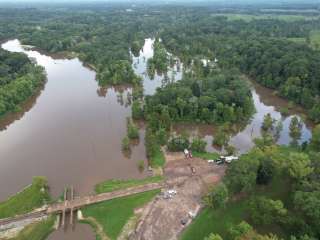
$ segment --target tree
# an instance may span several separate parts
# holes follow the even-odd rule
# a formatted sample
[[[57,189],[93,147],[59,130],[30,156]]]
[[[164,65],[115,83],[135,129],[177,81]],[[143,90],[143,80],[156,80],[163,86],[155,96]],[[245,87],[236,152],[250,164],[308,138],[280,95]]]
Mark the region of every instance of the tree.
[[[290,136],[292,139],[292,143],[293,145],[297,145],[297,141],[301,138],[301,134],[302,124],[299,119],[295,116],[291,119],[291,120],[289,128],[290,130]]]
[[[223,183],[221,183],[216,186],[213,189],[205,198],[206,205],[212,208],[217,209],[225,206],[229,198],[229,195],[228,190],[225,184]]]
[[[288,171],[290,176],[294,179],[298,181],[301,180],[306,177],[312,173],[314,169],[311,166],[311,162],[308,156],[304,153],[290,153],[288,159]]]
[[[244,221],[243,221],[237,225],[233,226],[229,229],[229,233],[231,237],[231,239],[238,240],[245,235],[253,231],[253,229],[251,225]]]
[[[131,150],[130,149],[130,141],[128,137],[127,136],[123,138],[122,143],[122,150],[127,151]]]
[[[157,139],[155,135],[153,133],[150,127],[148,125],[147,127],[145,137],[145,141],[146,153],[149,160],[155,155],[158,147]]]
[[[281,120],[280,120],[276,122],[278,123],[277,124],[275,128],[275,135],[274,133],[275,141],[277,141],[280,137],[281,132],[283,129],[283,124]]]
[[[204,240],[223,240],[220,235],[211,233],[210,235],[204,238]]]
[[[272,118],[270,113],[269,113],[265,115],[264,118],[261,128],[265,131],[271,131],[273,129],[274,119]]]
[[[127,121],[127,131],[129,139],[138,139],[139,137],[139,131],[138,127],[134,124],[132,120],[128,118]]]
[[[266,149],[264,148],[269,147],[273,145],[274,143],[274,139],[270,133],[263,133],[261,138],[255,138],[253,141],[257,147],[261,149]]]
[[[183,151],[185,149],[189,148],[190,143],[189,142],[188,138],[185,136],[176,136],[178,137],[173,137],[169,140],[168,145],[168,150],[174,152]]]
[[[193,139],[191,145],[191,150],[197,152],[205,152],[205,148],[207,143],[202,139],[198,137],[197,137]]]
[[[320,151],[320,124],[318,124],[313,130],[312,134],[312,138],[310,144],[310,148],[315,151]]]
[[[132,107],[132,118],[135,119],[139,119],[143,118],[143,110],[141,106],[141,104],[139,100],[135,100],[134,102],[133,100]]]
[[[283,204],[281,200],[275,200],[269,199],[265,197],[256,197],[250,201],[249,206],[250,216],[253,221],[255,224],[264,225],[275,223],[275,222],[280,223],[284,222],[285,218],[287,215],[287,210],[285,209]]]
[[[243,192],[249,192],[256,186],[257,173],[260,163],[260,159],[264,154],[258,149],[254,149],[249,153],[241,156],[239,160],[234,162],[227,168],[226,175],[226,184],[228,187],[228,189],[234,193]]]
[[[237,150],[233,145],[229,144],[225,147],[225,149],[228,155],[234,155],[237,151]]]
[[[313,230],[314,229],[316,234],[320,234],[320,191],[314,191],[306,192],[302,191],[298,191],[294,193],[294,198],[293,202],[296,210],[300,211],[304,215],[307,220],[308,223],[313,226]]]
[[[230,136],[229,134],[226,126],[220,126],[217,131],[215,135],[214,133],[213,144],[217,145],[221,147],[225,145],[229,142]]]
[[[272,179],[274,172],[274,167],[271,160],[267,158],[264,158],[261,162],[257,172],[257,181],[256,179],[257,184],[263,184],[265,185],[269,183]]]

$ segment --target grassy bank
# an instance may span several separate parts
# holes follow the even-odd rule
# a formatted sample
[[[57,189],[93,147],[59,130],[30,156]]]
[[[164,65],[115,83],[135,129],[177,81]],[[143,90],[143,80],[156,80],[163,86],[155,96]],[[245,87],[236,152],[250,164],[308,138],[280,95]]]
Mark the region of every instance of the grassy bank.
[[[196,152],[192,152],[193,157],[196,157],[201,158],[207,160],[214,160],[218,158],[219,158],[220,155],[218,153],[202,152],[204,153]]]
[[[29,212],[34,209],[42,206],[45,202],[50,200],[48,189],[47,180],[43,177],[34,177],[31,185],[15,195],[11,197],[5,201],[0,203],[0,218],[5,218]]]
[[[18,236],[12,239],[13,240],[45,240],[54,229],[53,227],[54,225],[55,219],[56,218],[52,216],[47,219],[38,223],[35,223],[30,225],[26,227],[20,232]]]
[[[150,159],[150,165],[153,167],[163,167],[165,164],[165,158],[163,153],[160,147],[161,146],[157,146],[157,150],[155,152],[154,157],[153,155]]]
[[[211,233],[216,233],[220,235],[227,240],[228,238],[228,231],[232,225],[239,224],[242,220],[246,220],[248,222],[253,225],[248,217],[249,204],[250,197],[248,196],[235,201],[230,201],[224,209],[220,209],[216,210],[209,208],[203,209],[190,226],[183,233],[180,240],[186,240],[203,239]],[[289,197],[290,187],[290,183],[282,178],[278,177],[272,181],[270,185],[263,187],[258,187],[251,195],[258,196],[265,196],[269,197],[273,199],[279,199],[286,203]],[[263,233],[266,232],[273,232],[282,237],[286,235],[276,226],[269,226],[268,229],[263,228],[255,226],[258,231]]]
[[[112,192],[113,191],[127,188],[141,185],[149,183],[153,183],[162,181],[164,177],[160,176],[152,176],[154,177],[149,177],[142,179],[135,179],[123,180],[119,180],[115,179],[106,181],[98,184],[95,187],[95,192],[98,193]]]
[[[90,217],[95,219],[102,227],[105,234],[112,239],[117,239],[123,228],[127,222],[134,214],[134,209],[142,206],[151,200],[154,196],[160,192],[160,190],[151,191],[137,194],[126,197],[111,200],[89,206],[83,209],[83,213],[84,217]]]

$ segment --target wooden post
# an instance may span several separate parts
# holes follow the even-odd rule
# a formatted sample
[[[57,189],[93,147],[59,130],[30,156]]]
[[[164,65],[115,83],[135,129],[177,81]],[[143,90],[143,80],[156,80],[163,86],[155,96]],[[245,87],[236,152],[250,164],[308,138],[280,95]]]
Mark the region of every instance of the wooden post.
[[[71,208],[70,211],[70,225],[73,225],[73,208]]]
[[[62,210],[62,215],[61,226],[64,227],[65,223],[66,208],[63,208],[65,209]],[[67,203],[67,196],[68,190],[69,189],[65,188],[64,193],[64,206],[66,207]]]
[[[70,188],[70,199],[71,201],[74,200],[74,189],[72,185]],[[71,208],[70,211],[70,225],[73,225],[73,208]]]

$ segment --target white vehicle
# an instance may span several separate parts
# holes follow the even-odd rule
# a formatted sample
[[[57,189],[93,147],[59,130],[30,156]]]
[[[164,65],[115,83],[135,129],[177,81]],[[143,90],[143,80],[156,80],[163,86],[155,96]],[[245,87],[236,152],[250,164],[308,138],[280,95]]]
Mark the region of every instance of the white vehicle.
[[[238,157],[234,156],[227,156],[226,158],[225,156],[225,161],[226,163],[230,163],[234,160],[238,160]]]
[[[184,153],[187,157],[189,155],[189,151],[186,149],[184,149]]]
[[[173,189],[170,189],[166,192],[171,195],[176,195],[177,193],[177,191]]]
[[[196,215],[194,212],[190,211],[188,213],[189,217],[193,219],[194,217],[195,219]]]
[[[208,160],[208,163],[214,163],[214,160]]]

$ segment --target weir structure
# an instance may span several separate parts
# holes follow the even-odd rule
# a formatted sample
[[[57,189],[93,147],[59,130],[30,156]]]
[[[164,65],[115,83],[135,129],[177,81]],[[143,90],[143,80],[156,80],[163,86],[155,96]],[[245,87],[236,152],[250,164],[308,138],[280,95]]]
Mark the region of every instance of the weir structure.
[[[157,183],[150,183],[138,186],[133,187],[95,195],[91,195],[83,197],[74,198],[74,188],[71,186],[69,189],[65,187],[64,194],[64,198],[62,202],[54,203],[50,205],[44,206],[29,213],[9,218],[4,219],[0,219],[0,230],[6,225],[14,224],[14,223],[28,219],[41,217],[52,214],[62,214],[60,227],[65,225],[66,214],[70,212],[70,224],[73,225],[73,212],[85,206],[109,200],[132,195],[144,192],[160,189],[166,186],[164,182],[159,182]],[[70,193],[70,199],[68,199],[68,193]]]

